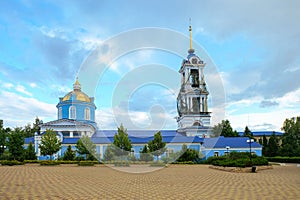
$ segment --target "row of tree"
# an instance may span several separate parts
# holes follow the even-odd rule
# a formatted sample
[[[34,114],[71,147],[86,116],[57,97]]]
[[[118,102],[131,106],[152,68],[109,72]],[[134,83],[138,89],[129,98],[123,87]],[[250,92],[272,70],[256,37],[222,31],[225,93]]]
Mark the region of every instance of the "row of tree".
[[[0,119],[0,128],[2,132],[8,134],[15,129],[21,130],[23,135],[25,138],[29,137],[33,137],[35,133],[40,133],[40,125],[44,122],[37,117],[36,117],[35,121],[32,124],[32,125],[29,123],[23,127],[17,127],[13,129],[9,127],[5,128],[3,126],[3,121],[4,120]]]
[[[284,122],[282,129],[285,133],[281,136],[277,136],[274,134],[271,135],[269,139],[267,139],[265,135],[262,140],[260,142],[263,146],[263,155],[271,157],[278,156],[290,156],[288,157],[300,156],[300,117],[292,117],[294,118],[286,119]]]
[[[108,161],[117,159],[121,159],[123,160],[127,158],[125,157],[130,157],[128,158],[134,160],[136,159],[134,155],[135,154],[131,154],[133,150],[132,149],[132,145],[130,140],[128,136],[127,130],[121,125],[118,129],[118,133],[114,135],[114,140],[113,144],[108,146],[105,152],[104,156],[104,160],[108,160]],[[140,160],[143,161],[151,161],[153,160],[153,156],[157,156],[157,161],[159,156],[166,152],[166,144],[167,143],[163,142],[161,133],[159,130],[154,136],[153,140],[150,140],[146,146],[145,144],[143,148],[140,152]]]
[[[12,130],[9,130],[9,132],[1,127],[0,130],[0,159],[4,160],[14,160],[23,161],[24,159],[29,160],[35,160],[36,158],[35,150],[33,144],[30,142],[27,149],[24,149],[24,130],[20,129],[21,128],[16,128]]]
[[[283,127],[281,128],[284,133],[282,136],[278,136],[273,133],[268,139],[265,135],[258,141],[263,147],[262,154],[267,157],[282,156],[300,156],[300,117],[292,117],[294,118],[286,119],[283,124]],[[226,137],[238,137],[240,136],[237,131],[232,129],[229,120],[222,120],[222,122],[218,124],[213,127],[213,134],[216,136],[220,135]],[[244,137],[248,137],[257,140],[253,136],[253,134],[250,129],[246,125],[243,135]]]
[[[219,123],[213,127],[213,134],[216,138],[218,136],[231,137],[240,137],[240,135],[237,131],[232,128],[229,120],[227,119],[225,120],[223,120]],[[253,135],[247,125],[244,130],[243,137],[246,137],[253,138]]]

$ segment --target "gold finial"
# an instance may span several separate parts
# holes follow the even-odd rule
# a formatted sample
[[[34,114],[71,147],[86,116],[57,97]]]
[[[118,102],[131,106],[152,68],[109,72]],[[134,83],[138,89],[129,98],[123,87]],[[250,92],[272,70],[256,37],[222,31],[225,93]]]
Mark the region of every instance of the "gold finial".
[[[76,90],[81,90],[81,86],[78,80],[78,77],[76,77],[76,80],[74,84],[73,85],[73,89]]]
[[[78,77],[76,77],[75,85],[76,83],[76,85],[80,85],[79,80],[78,82]]]
[[[191,22],[191,18],[189,18],[189,26],[190,40],[190,50],[194,49],[192,47],[192,29]]]

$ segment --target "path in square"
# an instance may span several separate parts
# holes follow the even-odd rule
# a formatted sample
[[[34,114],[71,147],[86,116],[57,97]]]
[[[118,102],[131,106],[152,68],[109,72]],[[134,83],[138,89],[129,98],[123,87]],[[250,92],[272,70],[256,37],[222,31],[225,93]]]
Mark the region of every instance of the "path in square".
[[[235,173],[222,171],[211,169],[206,165],[172,165],[166,168],[147,173],[127,173],[112,169],[103,165],[91,167],[79,167],[74,165],[52,166],[27,165],[23,166],[0,166],[0,199],[121,199],[182,199],[186,200],[191,199],[287,199],[300,199],[300,168],[295,165],[278,166],[274,166],[274,169],[259,171],[256,173]]]

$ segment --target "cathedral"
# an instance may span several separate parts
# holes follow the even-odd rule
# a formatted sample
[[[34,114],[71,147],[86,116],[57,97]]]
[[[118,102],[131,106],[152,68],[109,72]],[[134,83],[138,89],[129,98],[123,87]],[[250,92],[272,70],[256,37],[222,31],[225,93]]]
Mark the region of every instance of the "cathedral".
[[[230,151],[249,152],[249,145],[246,141],[250,138],[242,137],[212,137],[210,120],[212,114],[209,110],[208,102],[209,92],[206,85],[204,69],[206,64],[195,52],[192,46],[192,26],[189,27],[190,39],[190,46],[187,57],[183,60],[179,72],[181,76],[181,85],[177,100],[177,107],[178,115],[176,118],[178,125],[177,130],[146,130],[142,131],[128,130],[128,134],[132,144],[131,154],[139,160],[139,153],[143,148],[153,137],[156,132],[161,131],[163,139],[166,144],[167,151],[162,156],[168,157],[170,154],[180,150],[184,144],[189,148],[193,149],[203,155],[203,159],[213,156],[224,155]],[[41,125],[40,135],[36,133],[34,137],[25,139],[25,147],[31,142],[33,143],[39,160],[49,159],[49,156],[43,156],[40,152],[39,145],[43,136],[47,129],[51,129],[56,132],[57,136],[62,142],[62,147],[59,152],[54,155],[54,159],[62,157],[68,146],[71,145],[72,149],[76,150],[75,146],[80,137],[85,136],[90,137],[92,142],[96,145],[96,151],[101,160],[107,148],[113,141],[117,130],[102,130],[98,128],[95,119],[95,111],[97,108],[94,102],[94,98],[90,97],[81,90],[81,85],[77,77],[72,89],[65,97],[60,97],[57,106],[57,119]],[[252,153],[262,156],[262,146],[255,142],[252,142]]]

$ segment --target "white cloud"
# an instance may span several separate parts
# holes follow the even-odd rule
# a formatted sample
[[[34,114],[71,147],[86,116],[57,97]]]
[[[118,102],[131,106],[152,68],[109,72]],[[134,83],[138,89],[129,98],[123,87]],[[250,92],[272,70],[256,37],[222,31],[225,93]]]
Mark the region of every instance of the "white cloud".
[[[11,83],[3,83],[2,86],[3,88],[10,89],[15,86]]]
[[[56,109],[55,105],[42,102],[34,98],[21,96],[21,95],[16,93],[5,91],[0,92],[1,97],[0,102],[1,117],[4,121],[5,126],[13,127],[18,126],[23,126],[28,123],[33,122],[36,116],[45,121],[52,120],[56,118]]]
[[[29,84],[31,88],[37,88],[37,84],[33,82]]]
[[[96,121],[98,125],[99,129],[105,130],[106,129],[116,129],[121,123],[128,129],[134,130],[143,129],[153,130],[172,129],[176,129],[177,126],[175,118],[174,113],[169,113],[163,112],[156,110],[158,108],[153,108],[150,112],[142,111],[137,111],[129,110],[128,112],[123,109],[119,108],[114,108],[114,112],[112,108],[101,108],[101,110],[96,110]]]
[[[243,131],[244,127],[247,125],[254,130],[269,130],[271,131],[275,130],[280,131],[281,128],[285,119],[293,117],[300,115],[299,109],[300,95],[300,89],[296,90],[296,91],[288,93],[282,97],[269,99],[270,102],[277,102],[272,108],[264,108],[260,107],[260,103],[266,101],[264,98],[258,96],[252,99],[245,99],[238,101],[234,102],[230,102],[227,107],[227,117],[230,121],[233,127],[239,131]],[[246,108],[249,108],[248,113],[243,113],[235,114],[239,111]]]
[[[26,95],[31,96],[32,96],[32,94],[26,90],[26,88],[22,85],[18,84],[15,88],[15,90]]]

